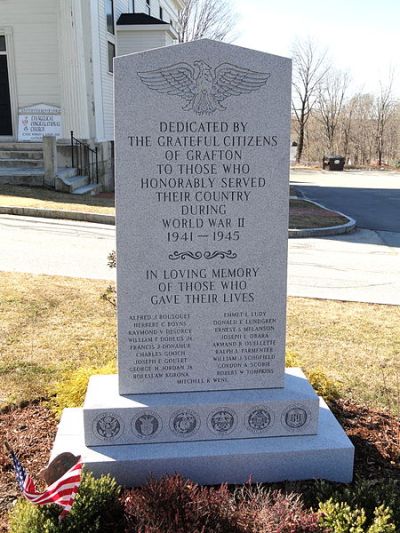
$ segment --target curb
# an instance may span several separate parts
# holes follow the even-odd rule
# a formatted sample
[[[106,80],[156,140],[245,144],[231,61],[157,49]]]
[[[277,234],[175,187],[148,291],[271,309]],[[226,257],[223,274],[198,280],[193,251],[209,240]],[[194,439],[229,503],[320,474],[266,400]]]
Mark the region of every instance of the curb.
[[[23,207],[5,206],[0,206],[0,214],[14,215],[34,217],[80,221],[112,225],[115,225],[115,215],[110,215],[94,213],[90,213],[75,211],[64,211],[48,209]]]
[[[356,220],[338,211],[333,211],[336,213],[342,216],[349,221],[345,224],[334,226],[320,228],[298,229],[289,229],[289,238],[297,238],[314,237],[336,235],[344,234],[352,232],[356,229]],[[334,210],[329,209],[325,206],[314,201],[302,197],[301,200],[314,204],[321,208],[330,211]],[[294,199],[297,197],[290,197],[290,199]]]

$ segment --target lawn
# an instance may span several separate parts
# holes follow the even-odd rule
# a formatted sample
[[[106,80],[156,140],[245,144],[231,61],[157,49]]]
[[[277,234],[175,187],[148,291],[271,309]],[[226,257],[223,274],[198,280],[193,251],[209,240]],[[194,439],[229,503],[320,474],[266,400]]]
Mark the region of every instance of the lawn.
[[[102,366],[116,356],[115,309],[100,297],[108,284],[103,281],[9,273],[0,273],[1,350],[0,369],[0,404],[46,396],[49,386],[59,379],[63,371],[85,365]],[[296,298],[288,299],[287,349],[297,353],[306,369],[320,368],[331,378],[338,381],[343,395],[377,407],[386,407],[397,413],[399,408],[400,346],[400,307]]]
[[[77,211],[89,213],[95,213],[115,215],[114,198],[98,196],[68,194],[40,188],[6,185],[0,185],[0,205],[4,206],[37,208],[67,211]]]
[[[0,363],[0,405],[9,402],[45,396],[49,385],[59,378],[62,371],[82,365],[96,365],[101,366],[115,356],[116,350],[115,314],[112,306],[101,299],[101,294],[106,288],[106,282],[80,279],[8,273],[0,273],[0,311],[2,318],[0,329],[1,334],[0,343],[1,354]]]
[[[287,338],[287,349],[297,352],[305,368],[321,368],[330,378],[339,382],[341,393],[346,397],[380,408],[389,408],[396,413],[400,412],[400,307],[361,303],[299,298],[289,298],[288,303]]]

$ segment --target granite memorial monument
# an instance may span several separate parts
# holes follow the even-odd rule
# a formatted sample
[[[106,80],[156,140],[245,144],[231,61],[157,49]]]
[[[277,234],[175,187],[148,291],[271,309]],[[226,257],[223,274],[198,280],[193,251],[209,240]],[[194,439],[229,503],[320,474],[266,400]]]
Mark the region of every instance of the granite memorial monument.
[[[117,233],[118,363],[118,376],[92,376],[83,410],[65,410],[52,455],[66,450],[81,454],[87,466],[97,474],[109,472],[126,485],[143,484],[149,477],[178,472],[201,483],[272,481],[321,477],[337,481],[351,481],[354,448],[323,401],[318,398],[300,369],[285,369],[286,289],[287,265],[291,60],[209,40],[199,41],[120,57],[115,60],[115,114]]]

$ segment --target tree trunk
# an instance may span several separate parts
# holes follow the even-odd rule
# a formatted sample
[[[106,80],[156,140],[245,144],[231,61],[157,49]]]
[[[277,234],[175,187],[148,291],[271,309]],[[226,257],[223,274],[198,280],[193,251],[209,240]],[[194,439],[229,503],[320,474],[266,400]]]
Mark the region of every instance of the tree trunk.
[[[306,122],[305,109],[305,103],[303,100],[299,120],[298,118],[299,125],[298,142],[296,156],[296,164],[300,163],[302,156],[304,146],[305,126]]]
[[[300,163],[302,156],[304,144],[304,124],[300,124],[298,139],[298,142],[296,156],[296,163]]]
[[[383,153],[381,148],[379,148],[378,151],[378,166],[381,167],[382,165],[382,163]]]

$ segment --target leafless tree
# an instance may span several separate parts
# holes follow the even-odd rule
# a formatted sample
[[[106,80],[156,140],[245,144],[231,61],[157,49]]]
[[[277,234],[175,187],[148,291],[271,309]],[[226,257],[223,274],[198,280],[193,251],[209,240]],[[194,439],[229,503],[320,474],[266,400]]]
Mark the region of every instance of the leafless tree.
[[[357,97],[352,97],[343,105],[342,114],[342,118],[340,124],[341,152],[345,158],[346,161],[348,162],[350,158],[350,145],[353,128],[355,110],[357,103]]]
[[[347,107],[347,114],[351,113],[351,125],[347,139],[349,144],[347,146],[349,157],[354,165],[369,165],[373,157],[374,148],[375,126],[374,111],[375,99],[373,95],[366,93],[357,93],[350,101]]]
[[[229,0],[184,0],[184,7],[181,11],[179,19],[179,42],[184,42],[191,41],[203,38],[208,38],[221,41],[225,40],[229,41],[233,39],[232,31],[235,24],[235,15],[232,10]]]
[[[394,110],[392,115],[387,126],[386,131],[385,152],[388,163],[396,165],[397,168],[400,168],[400,102],[397,100],[394,106]]]
[[[393,78],[393,74],[391,74],[388,82],[385,86],[380,82],[380,92],[376,99],[375,106],[376,130],[376,150],[378,167],[382,165],[385,147],[385,139],[386,129],[390,120],[394,114],[395,110],[395,103],[392,92]]]
[[[309,38],[306,42],[296,41],[293,48],[293,99],[292,106],[297,122],[297,131],[298,137],[297,146],[296,163],[300,162],[303,152],[306,126],[318,98],[319,86],[326,75],[329,69],[326,63],[326,51],[321,53]]]
[[[339,121],[343,122],[344,118],[342,114],[346,92],[349,85],[349,78],[348,74],[335,70],[331,69],[324,78],[319,87],[318,98],[318,112],[317,117],[322,123],[327,142],[327,148],[329,153],[333,153],[337,147],[335,143]]]
[[[333,148],[346,157],[347,163],[357,167],[388,163],[390,165],[400,166],[400,102],[393,99],[393,104],[383,130],[381,145],[383,146],[381,163],[379,160],[378,145],[379,119],[378,110],[380,106],[380,96],[366,93],[355,93],[344,102],[338,121]],[[326,151],[327,147],[325,126],[320,115],[319,108],[315,107],[309,118],[305,132],[305,138],[303,158],[315,163],[320,162],[322,154]],[[294,116],[292,124],[293,134],[297,134],[296,127],[298,123]]]

